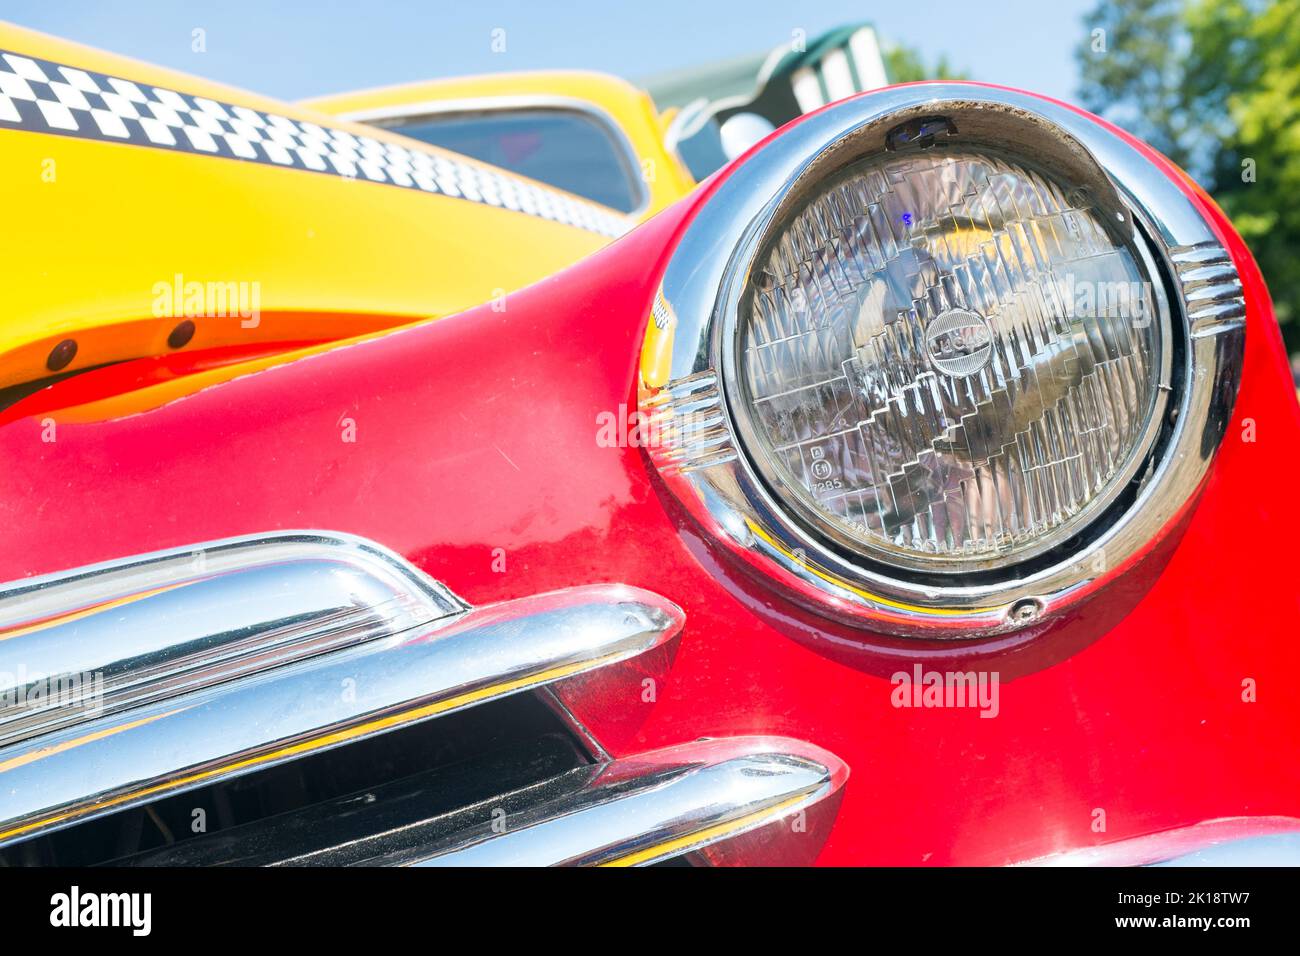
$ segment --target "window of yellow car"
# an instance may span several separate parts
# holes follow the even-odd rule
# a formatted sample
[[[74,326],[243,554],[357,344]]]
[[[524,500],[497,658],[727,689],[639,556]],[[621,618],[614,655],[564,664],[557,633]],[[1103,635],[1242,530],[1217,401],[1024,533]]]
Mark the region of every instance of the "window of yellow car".
[[[610,125],[575,109],[534,107],[432,113],[401,118],[382,124],[403,135],[483,161],[586,198],[625,213],[634,213],[645,205],[647,198],[635,159],[623,138]]]

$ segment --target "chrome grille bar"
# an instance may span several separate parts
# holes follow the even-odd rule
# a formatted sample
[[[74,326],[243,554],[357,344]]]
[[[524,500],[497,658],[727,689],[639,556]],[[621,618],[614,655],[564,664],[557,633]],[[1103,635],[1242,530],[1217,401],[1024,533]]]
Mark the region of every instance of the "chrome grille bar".
[[[0,590],[0,747],[99,716],[334,650],[430,625],[466,612],[469,606],[393,553],[361,538],[309,532],[229,539],[22,581]]]
[[[218,542],[17,584],[0,592],[0,622],[32,655],[43,655],[42,635],[71,655],[72,665],[51,652],[48,660],[63,669],[101,665],[107,672],[104,713],[78,707],[75,719],[23,701],[9,722],[27,733],[0,749],[0,845],[153,799],[241,774],[625,660],[666,643],[681,628],[681,611],[650,592],[619,585],[596,584],[472,609],[392,553],[360,539],[310,532]],[[93,628],[121,649],[108,656],[70,640],[80,627]],[[212,561],[197,573],[176,574],[197,549]],[[179,605],[157,604],[153,598],[174,592]],[[16,651],[3,659],[11,665],[23,662]]]
[[[585,765],[448,810],[439,793],[439,776],[419,775],[284,814],[114,860],[117,866],[253,865],[259,866],[492,865],[645,865],[684,856],[703,864],[800,865],[814,862],[832,825],[848,770],[837,758],[805,743],[776,737],[738,737],[694,742],[593,765]]]
[[[704,852],[712,864],[785,865],[810,864],[819,852],[838,805],[849,769],[833,755],[803,742],[777,737],[739,737],[700,741],[626,758],[569,775],[577,782],[568,791],[499,821],[485,818],[476,828],[454,835],[433,846],[411,848],[374,862],[428,866],[647,865],[687,854]]]

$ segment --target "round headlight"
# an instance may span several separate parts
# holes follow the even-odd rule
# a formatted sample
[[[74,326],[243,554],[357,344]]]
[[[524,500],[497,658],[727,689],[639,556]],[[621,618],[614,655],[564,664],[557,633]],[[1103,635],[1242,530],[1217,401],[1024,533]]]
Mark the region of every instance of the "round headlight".
[[[919,84],[879,91],[833,105],[789,127],[724,175],[681,235],[661,281],[642,351],[640,401],[656,426],[648,450],[666,485],[728,554],[809,608],[879,631],[933,639],[996,633],[1059,614],[1135,568],[1180,528],[1204,480],[1232,409],[1243,352],[1245,307],[1236,267],[1200,208],[1173,173],[1106,125],[1067,107],[1026,94],[971,84]]]
[[[1076,533],[1132,477],[1156,433],[1163,340],[1152,278],[1133,243],[1120,242],[1102,220],[1120,211],[1100,208],[1095,197],[1024,162],[987,150],[933,149],[902,155],[889,153],[855,164],[823,184],[774,228],[752,263],[749,290],[741,302],[737,341],[741,399],[733,407],[754,440],[745,444],[759,472],[817,531],[847,547],[905,567],[946,571],[977,569],[1041,553]]]

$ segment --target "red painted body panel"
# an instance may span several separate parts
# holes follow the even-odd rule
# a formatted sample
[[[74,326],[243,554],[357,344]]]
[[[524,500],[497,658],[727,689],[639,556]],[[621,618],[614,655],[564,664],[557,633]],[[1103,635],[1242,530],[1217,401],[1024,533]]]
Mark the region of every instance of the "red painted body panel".
[[[1296,526],[1300,415],[1264,285],[1244,246],[1224,222],[1224,238],[1241,268],[1250,313],[1243,380],[1234,418],[1200,502],[1162,570],[1148,562],[1126,583],[1046,631],[988,644],[937,647],[863,635],[800,610],[723,560],[662,489],[639,448],[598,445],[597,414],[633,406],[639,344],[654,289],[676,237],[707,187],[594,257],[508,299],[504,313],[488,307],[236,379],[151,411],[115,420],[58,426],[56,442],[43,442],[41,415],[27,416],[0,426],[0,581],[165,547],[278,528],[326,528],[364,535],[399,551],[473,603],[574,585],[617,580],[657,591],[683,606],[688,622],[674,661],[651,703],[634,691],[586,704],[580,714],[614,754],[712,736],[760,732],[801,738],[835,752],[852,768],[842,807],[821,863],[983,864],[1019,861],[1230,816],[1300,816],[1300,698],[1290,686],[1300,667],[1292,528]],[[978,666],[1001,674],[999,715],[983,720],[977,710],[895,709],[889,676],[918,660],[943,671]],[[1257,681],[1258,702],[1241,701],[1245,678]],[[1094,809],[1105,810],[1106,832],[1093,832]],[[1253,421],[1255,441],[1242,440],[1245,419]]]

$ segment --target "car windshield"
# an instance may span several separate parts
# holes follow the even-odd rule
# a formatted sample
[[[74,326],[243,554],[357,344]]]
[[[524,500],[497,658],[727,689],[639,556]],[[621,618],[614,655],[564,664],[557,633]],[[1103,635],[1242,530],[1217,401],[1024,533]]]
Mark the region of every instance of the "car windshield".
[[[384,125],[423,142],[466,155],[559,188],[623,212],[632,212],[640,205],[641,193],[632,161],[604,123],[573,110],[550,108],[509,110],[501,109],[412,117]]]

